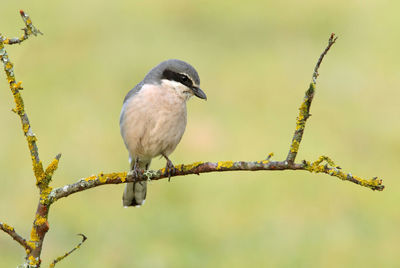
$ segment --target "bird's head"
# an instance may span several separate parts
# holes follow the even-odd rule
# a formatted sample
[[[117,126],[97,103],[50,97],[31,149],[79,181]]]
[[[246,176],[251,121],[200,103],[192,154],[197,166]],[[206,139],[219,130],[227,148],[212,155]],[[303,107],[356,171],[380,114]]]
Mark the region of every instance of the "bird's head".
[[[201,99],[207,100],[207,96],[200,88],[200,79],[198,74],[196,70],[189,64],[183,61],[174,59],[170,59],[162,62],[151,70],[146,76],[144,80],[145,83],[162,84],[166,86],[170,87],[177,91],[177,94],[187,99],[194,95]]]

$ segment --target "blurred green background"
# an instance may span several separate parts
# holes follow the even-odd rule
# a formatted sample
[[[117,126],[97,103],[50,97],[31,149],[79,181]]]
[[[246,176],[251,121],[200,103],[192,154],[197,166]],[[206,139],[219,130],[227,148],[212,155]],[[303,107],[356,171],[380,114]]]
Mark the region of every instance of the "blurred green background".
[[[44,35],[7,48],[18,80],[23,81],[26,109],[37,137],[42,161],[46,164],[60,151],[63,155],[52,186],[57,187],[100,172],[125,171],[128,167],[127,153],[119,133],[118,120],[123,97],[154,66],[167,58],[177,58],[191,62],[199,72],[208,102],[192,99],[188,104],[188,125],[183,139],[171,158],[175,164],[200,161],[237,160],[262,160],[272,151],[278,161],[286,156],[294,129],[298,108],[310,81],[313,68],[332,31],[340,37],[322,64],[317,89],[298,159],[314,160],[321,154],[328,154],[346,171],[365,178],[382,177],[387,188],[382,192],[376,192],[332,177],[304,172],[238,172],[204,174],[151,183],[145,206],[139,209],[123,209],[121,199],[124,185],[111,185],[76,194],[53,205],[49,216],[50,229],[43,248],[43,267],[79,242],[78,233],[85,233],[89,239],[80,250],[56,266],[60,267],[400,267],[400,215],[399,208],[400,194],[398,172],[400,148],[400,62],[399,1],[210,1],[161,1],[36,1],[3,1],[0,11],[0,32],[10,37],[20,36],[23,24],[17,10],[24,9]],[[29,155],[18,117],[9,111],[14,105],[3,71],[0,75],[0,220],[12,224],[24,237],[29,234],[38,198],[34,183]],[[0,267],[13,267],[23,262],[24,250],[5,234],[0,233]],[[164,167],[164,160],[154,160],[151,168]]]

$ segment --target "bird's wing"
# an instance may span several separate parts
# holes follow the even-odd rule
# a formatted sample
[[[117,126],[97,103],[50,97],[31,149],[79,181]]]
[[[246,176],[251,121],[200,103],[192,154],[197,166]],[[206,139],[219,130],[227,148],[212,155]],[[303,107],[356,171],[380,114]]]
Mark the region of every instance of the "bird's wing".
[[[132,89],[128,92],[124,99],[124,103],[130,98],[134,95],[138,93],[141,89],[143,87],[144,83],[144,82],[142,81],[138,84]]]
[[[124,108],[127,101],[132,97],[138,93],[142,88],[144,84],[144,82],[143,81],[138,84],[132,89],[128,92],[124,99],[123,106],[122,111],[121,109],[120,120],[120,126],[122,123],[122,121],[124,117],[125,108]]]

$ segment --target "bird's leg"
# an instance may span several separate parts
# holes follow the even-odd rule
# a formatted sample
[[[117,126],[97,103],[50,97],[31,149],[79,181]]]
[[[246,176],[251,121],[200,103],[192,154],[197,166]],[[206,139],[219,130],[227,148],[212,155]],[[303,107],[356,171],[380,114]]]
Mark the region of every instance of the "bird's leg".
[[[130,174],[136,178],[134,179],[137,179],[139,175],[139,158],[135,158],[135,160],[131,165],[131,169]]]
[[[165,171],[164,175],[168,175],[168,181],[170,181],[170,177],[176,173],[176,169],[173,164],[171,160],[164,154],[161,155],[167,160],[167,161],[165,169]]]

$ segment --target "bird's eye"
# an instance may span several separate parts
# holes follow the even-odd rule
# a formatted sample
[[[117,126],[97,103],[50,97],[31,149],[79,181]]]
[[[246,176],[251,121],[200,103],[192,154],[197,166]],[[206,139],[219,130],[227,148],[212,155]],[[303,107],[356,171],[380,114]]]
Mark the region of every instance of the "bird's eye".
[[[186,83],[187,83],[191,80],[185,75],[182,75],[181,78],[182,81]]]

